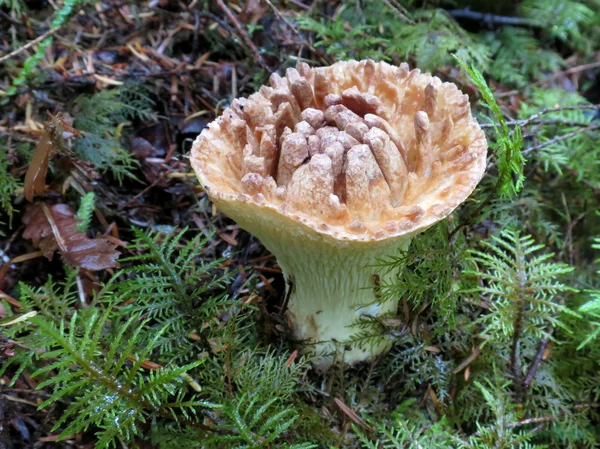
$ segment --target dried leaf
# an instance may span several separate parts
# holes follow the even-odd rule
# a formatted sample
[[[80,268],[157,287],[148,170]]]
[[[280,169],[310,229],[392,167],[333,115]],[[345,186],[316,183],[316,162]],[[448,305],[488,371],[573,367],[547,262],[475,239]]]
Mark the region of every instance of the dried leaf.
[[[342,398],[334,398],[334,402],[343,413],[355,424],[361,427],[369,430],[373,430],[371,426],[364,421],[352,410],[347,406]]]
[[[24,188],[24,197],[30,202],[32,202],[35,195],[40,196],[44,194],[45,188],[45,179],[48,168],[50,154],[53,148],[53,143],[50,133],[46,130],[44,130],[40,140],[36,147],[25,177]]]
[[[36,147],[25,177],[24,188],[24,196],[29,202],[33,201],[34,196],[40,196],[44,194],[45,188],[45,178],[48,170],[49,160],[53,150],[62,147],[62,133],[66,132],[79,137],[80,133],[65,121],[66,118],[60,113],[55,116],[50,116],[50,120],[44,123],[44,129],[38,145]]]
[[[13,325],[22,321],[25,321],[37,315],[37,311],[31,311],[21,315],[13,316],[0,320],[0,326],[5,327]]]
[[[298,356],[298,350],[294,350],[287,360],[286,363],[286,367],[288,367],[288,368],[292,365],[294,361]]]
[[[37,203],[28,207],[22,221],[26,226],[23,236],[31,240],[35,246],[39,247],[47,258],[51,259],[57,248],[67,263],[73,266],[95,271],[117,266],[117,259],[119,255],[116,246],[104,238],[89,239],[85,233],[77,231],[77,226],[80,222],[75,217],[75,212],[68,206],[64,204],[49,206],[43,203]]]

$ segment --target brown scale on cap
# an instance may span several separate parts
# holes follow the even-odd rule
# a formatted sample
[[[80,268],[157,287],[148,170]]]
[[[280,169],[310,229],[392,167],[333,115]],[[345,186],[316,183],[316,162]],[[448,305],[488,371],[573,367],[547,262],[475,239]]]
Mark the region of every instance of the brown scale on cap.
[[[341,62],[329,67],[312,69],[304,63],[286,71],[285,78],[273,73],[270,84],[248,98],[235,100],[229,108],[199,136],[192,149],[192,163],[212,199],[253,203],[255,195],[261,195],[261,206],[290,217],[302,217],[301,221],[321,233],[343,239],[381,239],[416,231],[429,225],[454,209],[475,186],[483,174],[487,144],[483,133],[470,112],[468,97],[460,92],[455,85],[416,70],[410,71],[404,63],[399,67],[367,60]]]

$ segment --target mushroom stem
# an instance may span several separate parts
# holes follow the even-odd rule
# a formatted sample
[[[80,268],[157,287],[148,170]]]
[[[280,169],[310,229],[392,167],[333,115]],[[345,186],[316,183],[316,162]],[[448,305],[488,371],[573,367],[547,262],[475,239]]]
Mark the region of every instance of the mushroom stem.
[[[375,267],[379,260],[396,255],[400,249],[406,250],[412,238],[411,234],[391,240],[355,241],[341,241],[310,228],[287,217],[283,217],[272,210],[259,211],[251,206],[239,204],[233,207],[217,200],[217,206],[227,214],[235,218],[239,225],[259,238],[265,247],[274,254],[286,280],[288,301],[286,314],[289,319],[293,338],[302,342],[307,351],[315,355],[315,366],[325,370],[334,360],[352,363],[373,358],[389,349],[389,340],[371,347],[359,347],[355,345],[348,349],[346,344],[360,329],[353,325],[364,315],[375,317],[396,313],[397,301],[378,302],[374,280],[375,275],[379,276],[379,282],[383,284],[397,276],[397,271],[380,270]]]
[[[289,297],[287,315],[291,323],[294,338],[304,342],[317,358],[315,365],[325,369],[334,360],[350,363],[373,358],[389,349],[389,340],[385,339],[373,346],[347,345],[360,329],[354,325],[363,315],[374,317],[395,314],[398,305],[397,301],[378,302],[374,279],[378,276],[379,282],[385,283],[398,273],[392,272],[383,274],[375,266],[379,259],[398,254],[398,249],[407,249],[410,242],[410,237],[380,244],[365,244],[365,248],[359,249],[353,244],[330,243],[324,239],[317,239],[299,245],[262,239],[265,246],[274,253],[285,276]]]

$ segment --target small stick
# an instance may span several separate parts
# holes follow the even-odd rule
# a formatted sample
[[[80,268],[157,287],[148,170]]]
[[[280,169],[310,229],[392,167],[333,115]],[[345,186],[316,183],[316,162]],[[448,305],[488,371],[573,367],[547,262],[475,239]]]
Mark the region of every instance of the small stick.
[[[83,285],[83,281],[79,273],[76,276],[76,282],[78,290],[79,298],[82,307],[84,307],[87,305],[86,302],[86,297],[85,290]]]
[[[237,97],[237,73],[236,66],[232,64],[231,83],[232,99],[238,98]]]
[[[136,201],[142,196],[159,183],[162,179],[166,177],[168,173],[164,172],[158,176],[152,183],[147,186],[140,192],[124,204],[117,209],[119,210],[123,210],[123,209]]]
[[[12,297],[0,290],[0,299],[4,300],[10,304],[15,308],[19,311],[22,307],[21,303],[14,298]]]
[[[519,349],[520,337],[521,339],[522,324],[524,313],[524,305],[521,299],[517,304],[517,309],[514,317],[512,342],[510,354],[510,368],[515,378],[519,383],[521,376],[520,370]]]
[[[8,14],[2,10],[0,8],[0,16],[4,18],[6,20],[15,25],[22,25],[22,23],[12,17]]]
[[[536,124],[547,125],[555,125],[574,126],[585,127],[590,125],[586,122],[566,121],[558,119],[542,119],[532,120],[526,119],[528,120],[514,120],[506,121],[507,126],[520,126]],[[479,125],[481,129],[482,128],[490,128],[496,126],[494,123],[484,123]]]
[[[598,187],[589,181],[585,179],[581,179],[580,182],[586,187],[592,191],[596,197],[600,199],[600,187]],[[579,178],[579,173],[574,169],[565,165],[561,165],[561,167],[575,178]]]
[[[548,146],[553,144],[570,138],[576,135],[595,130],[600,128],[600,124],[595,124],[588,126],[554,138],[548,141],[539,144],[534,146],[527,149],[522,152],[523,155],[529,154],[531,152]]]
[[[20,47],[12,52],[0,57],[0,63],[1,63],[15,56],[37,44],[56,33],[58,31],[59,27],[49,30],[35,39]]]
[[[562,111],[573,110],[599,109],[600,109],[600,104],[596,104],[594,105],[582,105],[562,107],[549,108],[545,108],[533,115],[523,121],[519,126],[526,126],[531,122],[538,119],[541,116],[550,113]]]
[[[383,0],[383,1],[390,9],[404,21],[410,24],[414,25],[416,23],[397,8],[388,0]]]
[[[309,6],[297,0],[289,0],[290,2],[291,3],[307,11],[311,9],[311,6]]]
[[[534,85],[538,86],[543,85],[548,82],[553,80],[561,76],[566,76],[574,74],[580,72],[600,67],[600,60],[595,62],[581,65],[573,67],[563,71],[557,72],[548,77],[538,81]]]
[[[540,425],[532,430],[531,433],[535,433],[536,431],[540,430],[543,423],[554,421],[557,418],[549,416],[543,417],[535,417],[523,419],[517,422],[510,423],[506,424],[506,428],[515,428],[531,424],[535,424],[540,423]],[[480,436],[482,432],[478,431],[471,436]]]
[[[550,108],[545,108],[525,119],[521,120],[515,120],[507,121],[506,124],[510,126],[515,126],[517,125],[523,127],[533,123],[544,123],[539,120],[541,116],[551,113],[573,110],[585,110],[600,109],[600,104],[595,104],[593,105],[587,105],[565,106]],[[572,126],[584,126],[584,123],[574,122],[563,122],[567,125],[572,124]],[[482,128],[494,127],[495,123],[484,123],[479,125]],[[555,122],[558,124],[564,123],[558,120]],[[586,127],[589,124],[585,124]]]
[[[530,424],[550,422],[555,420],[555,418],[551,416],[547,416],[545,417],[534,417],[521,420],[515,423],[510,423],[506,426],[509,428],[514,428]]]
[[[12,265],[16,263],[19,263],[44,256],[42,251],[34,251],[36,252],[29,253],[15,257],[4,264],[0,266],[0,281],[4,277]],[[5,299],[7,297],[0,296]],[[8,303],[10,301],[7,299]]]
[[[459,365],[459,366],[452,371],[453,374],[457,374],[461,371],[466,368],[476,359],[477,359],[481,352],[481,350],[479,347],[475,347],[474,349],[473,347],[472,353],[464,360]]]
[[[298,31],[281,13],[270,0],[264,0],[271,8],[276,16],[280,20],[287,25],[290,30],[301,40],[302,44],[307,46],[314,54],[318,54],[316,50]]]
[[[227,16],[237,30],[241,36],[243,40],[250,49],[259,63],[264,68],[270,73],[272,73],[272,71],[268,66],[257,48],[245,31],[241,24],[236,17],[229,8],[225,4],[223,0],[217,0],[217,3]]]
[[[600,403],[598,402],[592,402],[588,403],[583,403],[575,404],[574,408],[576,409],[574,410],[582,410],[586,408],[596,408],[600,407]]]
[[[454,9],[447,12],[454,18],[464,18],[482,21],[489,25],[493,24],[512,25],[531,26],[535,26],[535,23],[531,22],[530,20],[518,17],[510,17],[472,11],[468,8],[462,9]]]
[[[543,361],[544,355],[549,343],[549,339],[546,338],[541,340],[536,356],[534,360],[530,366],[528,370],[525,378],[523,382],[523,388],[527,390],[530,386],[542,361]]]
[[[343,413],[353,422],[357,425],[361,427],[370,430],[374,429],[364,421],[349,407],[345,403],[342,397],[333,399],[335,403],[342,413]]]

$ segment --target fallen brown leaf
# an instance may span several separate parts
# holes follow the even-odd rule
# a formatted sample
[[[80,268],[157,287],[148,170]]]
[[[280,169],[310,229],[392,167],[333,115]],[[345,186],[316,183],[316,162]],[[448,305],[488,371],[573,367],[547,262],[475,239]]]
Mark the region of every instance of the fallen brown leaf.
[[[55,116],[51,116],[50,120],[44,123],[44,128],[39,142],[36,147],[25,177],[24,186],[24,196],[29,202],[33,201],[34,196],[40,196],[44,194],[45,188],[45,179],[48,168],[50,156],[54,150],[60,148],[62,140],[62,134],[64,130],[76,136],[82,135],[78,131],[69,125],[64,119],[62,113]]]
[[[115,246],[104,238],[89,239],[85,233],[79,232],[76,228],[80,221],[75,218],[75,213],[67,204],[57,204],[49,207],[44,203],[37,203],[27,207],[23,220],[26,228],[23,234],[24,238],[31,239],[34,245],[38,247],[48,259],[52,258],[55,251],[59,250],[65,261],[70,265],[93,271],[105,269],[117,266],[117,259],[120,255]]]
[[[21,303],[7,294],[0,290],[0,299],[2,299],[9,303],[11,305],[19,311],[22,307]]]
[[[40,437],[39,436],[38,441],[43,442],[56,442],[61,437],[60,433],[55,435],[49,435],[44,437]],[[68,441],[73,440],[77,438],[83,434],[73,434],[63,437],[62,436],[62,441]]]
[[[371,426],[364,421],[351,409],[346,405],[343,399],[339,398],[334,398],[335,403],[340,410],[342,412],[355,424],[361,427],[369,430],[373,430]]]
[[[45,178],[48,168],[50,154],[53,148],[52,138],[47,130],[44,130],[39,142],[36,147],[25,177],[24,186],[24,196],[29,202],[33,201],[34,196],[40,196],[44,194],[45,188]]]

